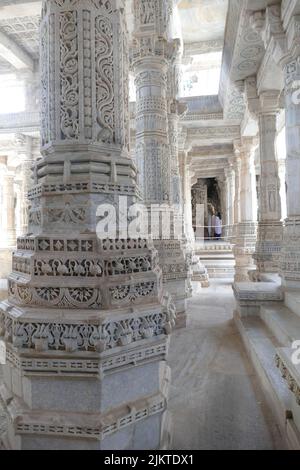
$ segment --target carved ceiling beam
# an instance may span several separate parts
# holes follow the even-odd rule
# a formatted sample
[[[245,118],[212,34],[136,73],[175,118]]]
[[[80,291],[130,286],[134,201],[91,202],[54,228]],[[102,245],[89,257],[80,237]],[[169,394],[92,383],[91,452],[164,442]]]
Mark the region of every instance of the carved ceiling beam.
[[[201,127],[193,128],[188,128],[188,134],[187,139],[188,143],[192,146],[199,145],[206,145],[206,143],[216,143],[220,142],[225,143],[231,143],[235,139],[239,138],[240,134],[240,126],[233,125],[235,126],[226,125],[226,126]]]
[[[20,47],[16,43],[16,42],[9,37],[4,33],[0,31],[0,56],[12,65],[15,69],[19,70],[24,69],[28,69],[32,71],[34,70],[34,60]]]

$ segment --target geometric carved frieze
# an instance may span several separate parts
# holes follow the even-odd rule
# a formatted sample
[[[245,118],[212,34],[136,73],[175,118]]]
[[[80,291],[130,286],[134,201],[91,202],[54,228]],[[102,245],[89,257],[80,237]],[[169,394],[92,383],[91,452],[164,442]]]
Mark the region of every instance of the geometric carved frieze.
[[[212,141],[215,143],[219,141],[224,142],[231,142],[240,137],[240,126],[227,126],[221,125],[223,126],[218,126],[191,128],[188,129],[188,134],[187,139],[188,143],[195,144],[200,143],[203,141]]]
[[[284,279],[291,282],[295,281],[299,282],[300,278],[300,221],[298,217],[292,218],[285,221],[283,232],[283,241],[282,248],[280,256],[280,273]]]
[[[168,342],[165,337],[159,338],[154,336],[150,341],[147,338],[147,343],[141,342],[131,343],[130,347],[125,351],[115,352],[111,350],[104,351],[90,358],[76,357],[71,358],[54,356],[49,357],[49,351],[45,351],[45,358],[42,354],[37,358],[30,354],[28,350],[19,350],[16,354],[16,350],[13,345],[8,343],[6,349],[6,361],[18,370],[30,374],[38,374],[47,372],[47,374],[73,376],[85,374],[92,376],[102,377],[106,373],[118,372],[121,367],[125,367],[144,364],[152,360],[164,360],[168,350]]]
[[[9,300],[16,305],[31,306],[57,307],[69,309],[83,308],[100,309],[115,308],[128,305],[137,305],[146,300],[147,302],[156,301],[161,294],[161,274],[158,264],[158,255],[151,242],[145,239],[110,239],[98,240],[94,235],[82,235],[76,238],[59,236],[45,237],[22,237],[18,239],[17,249],[13,254],[13,271],[9,278]]]
[[[105,414],[93,413],[84,417],[84,422],[81,415],[77,416],[75,414],[65,413],[46,412],[32,411],[29,413],[16,405],[17,419],[15,425],[17,435],[30,435],[77,438],[91,439],[101,441],[107,437],[137,422],[164,411],[166,406],[166,396],[161,392],[158,394],[124,405]],[[2,399],[1,405],[6,411],[9,417],[13,403],[9,408]],[[1,389],[0,398],[5,393]]]
[[[82,183],[83,182],[70,183],[62,184],[64,183],[42,184],[37,185],[29,191],[29,196],[28,196],[30,200],[37,198],[43,195],[60,194],[71,193],[96,193],[115,194],[131,196],[141,197],[138,188],[134,185],[131,186],[127,185],[112,183],[101,183],[93,181]]]

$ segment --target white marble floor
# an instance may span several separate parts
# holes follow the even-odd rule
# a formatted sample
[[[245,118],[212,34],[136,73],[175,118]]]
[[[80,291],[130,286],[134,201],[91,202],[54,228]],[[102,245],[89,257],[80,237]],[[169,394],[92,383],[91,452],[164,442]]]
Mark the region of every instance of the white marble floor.
[[[187,450],[204,449],[208,450],[255,449],[259,450],[285,449],[278,427],[267,407],[238,333],[232,319],[234,302],[230,280],[220,280],[212,281],[210,289],[204,289],[189,301],[189,308],[191,315],[190,323],[187,329],[179,330],[174,333],[171,340],[169,361],[172,371],[172,383],[169,407],[173,417],[174,430],[173,449]]]

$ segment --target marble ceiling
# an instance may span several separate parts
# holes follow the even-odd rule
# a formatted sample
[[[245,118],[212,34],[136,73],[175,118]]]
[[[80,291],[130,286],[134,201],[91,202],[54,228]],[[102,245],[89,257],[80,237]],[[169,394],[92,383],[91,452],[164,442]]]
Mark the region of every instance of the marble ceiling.
[[[228,5],[228,0],[177,0],[178,11],[183,40],[187,46],[197,45],[197,51],[201,53],[209,50],[214,43],[213,49],[222,47],[223,43]],[[38,31],[41,2],[40,0],[1,0],[0,5],[0,33],[4,34],[29,55],[34,60],[38,60]],[[132,0],[126,0],[126,6],[129,29],[131,33],[133,28],[132,13]],[[193,51],[188,49],[188,55],[192,55]]]
[[[182,25],[182,31],[184,42],[188,43],[199,42],[206,42],[218,39],[223,39],[224,35],[228,5],[228,0],[180,0],[178,4],[179,13]]]

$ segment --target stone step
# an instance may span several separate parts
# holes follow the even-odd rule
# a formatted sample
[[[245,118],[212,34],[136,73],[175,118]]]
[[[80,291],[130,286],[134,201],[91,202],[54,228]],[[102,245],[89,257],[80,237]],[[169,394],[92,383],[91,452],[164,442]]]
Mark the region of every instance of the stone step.
[[[248,354],[251,360],[261,386],[271,410],[276,417],[283,433],[286,437],[287,419],[291,420],[291,405],[289,392],[285,382],[279,370],[276,365],[276,350],[280,345],[276,339],[267,328],[262,319],[256,316],[240,317],[236,312],[235,317],[235,323],[241,335]]]
[[[231,259],[214,259],[216,258],[208,259],[207,258],[205,259],[201,258],[201,262],[204,264],[209,265],[214,265],[223,266],[221,265],[228,266],[235,266],[235,261]]]
[[[235,271],[234,264],[231,264],[227,262],[225,263],[208,262],[204,261],[204,264],[207,269],[208,274],[210,278],[223,278],[234,277]]]
[[[300,318],[288,308],[284,305],[280,303],[268,303],[268,306],[262,306],[260,312],[260,316],[263,321],[280,344],[280,345],[289,347],[292,346],[293,342],[300,339]]]
[[[295,314],[299,317],[300,317],[300,294],[296,292],[286,292],[285,295],[285,303],[288,308]]]
[[[221,266],[217,265],[209,264],[207,264],[205,265],[209,273],[210,272],[229,272],[234,273],[235,271],[234,266],[226,265]]]
[[[224,279],[222,280],[228,279],[232,279],[233,281],[234,276],[234,272],[226,271],[221,272],[215,271],[210,271],[212,272],[208,272],[209,278],[212,279]]]

